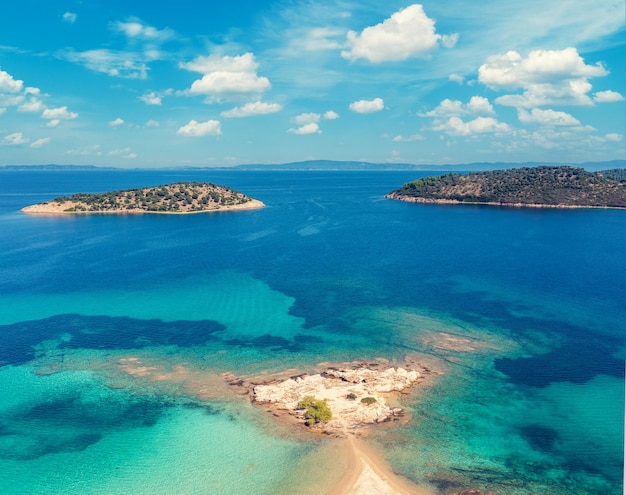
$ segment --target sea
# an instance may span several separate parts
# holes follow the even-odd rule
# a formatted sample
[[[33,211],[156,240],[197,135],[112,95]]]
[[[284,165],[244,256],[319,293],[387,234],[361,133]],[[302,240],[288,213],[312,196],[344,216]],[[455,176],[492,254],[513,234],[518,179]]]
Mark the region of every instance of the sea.
[[[121,494],[266,495],[328,493],[343,469],[334,440],[283,423],[225,385],[225,372],[246,379],[262,379],[276,373],[303,373],[317,371],[322,363],[383,362],[398,366],[410,358],[433,370],[427,382],[397,399],[408,414],[404,422],[369,428],[365,441],[382,456],[394,472],[433,493],[446,495],[471,490],[501,495],[622,494],[624,471],[624,359],[626,355],[626,211],[613,209],[555,209],[413,204],[385,199],[383,195],[430,172],[181,170],[0,170],[0,494]],[[92,193],[178,182],[205,181],[228,186],[266,203],[264,209],[187,215],[108,215],[36,216],[20,213],[21,207],[78,192]]]

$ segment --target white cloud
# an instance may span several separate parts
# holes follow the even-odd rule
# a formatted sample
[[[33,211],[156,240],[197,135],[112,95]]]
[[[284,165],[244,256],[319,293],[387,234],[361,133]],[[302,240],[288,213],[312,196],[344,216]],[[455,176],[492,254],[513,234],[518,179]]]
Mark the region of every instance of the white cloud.
[[[478,81],[495,90],[524,90],[523,94],[505,95],[495,99],[496,103],[504,105],[528,108],[559,104],[592,105],[592,101],[587,94],[592,87],[587,78],[607,76],[608,72],[601,64],[587,65],[578,53],[576,48],[570,47],[562,50],[535,50],[530,52],[527,58],[523,58],[518,52],[510,51],[504,54],[490,56],[479,69]]]
[[[321,120],[321,115],[317,113],[302,113],[291,119],[294,123],[299,125],[303,125],[311,123],[317,123]]]
[[[159,127],[160,125],[160,123],[158,121],[151,119],[146,122],[145,126],[150,127]]]
[[[617,92],[609,90],[605,90],[607,91],[602,91],[594,93],[594,101],[601,103],[605,103],[614,102],[624,101],[624,96]]]
[[[347,35],[347,42],[351,49],[340,52],[343,57],[352,61],[362,58],[374,63],[393,61],[401,61],[415,57],[426,58],[429,53],[440,45],[451,47],[456,43],[458,35],[442,36],[435,33],[435,21],[427,17],[421,4],[413,4],[395,13],[389,18],[379,24],[365,28],[360,34],[350,30]]]
[[[537,109],[533,109],[529,112],[520,108],[518,111],[518,117],[521,122],[526,124],[531,123],[536,123],[545,125],[568,126],[579,126],[580,122],[570,114],[560,111],[556,111],[549,109],[545,110]]]
[[[16,132],[3,137],[2,143],[6,145],[19,145],[24,144],[29,142],[29,139],[24,137],[21,132]]]
[[[421,141],[426,139],[422,136],[418,134],[413,134],[415,135],[405,136],[399,135],[392,138],[393,143],[394,142],[406,142]]]
[[[220,135],[222,134],[220,121],[214,120],[210,120],[200,123],[195,120],[191,120],[188,124],[179,128],[176,134],[191,137],[196,137],[210,135]]]
[[[31,97],[28,102],[23,103],[18,107],[18,111],[23,112],[37,112],[41,111],[44,106],[43,102],[37,98]]]
[[[0,107],[0,115],[1,115],[6,112],[6,108]]]
[[[67,106],[62,107],[45,109],[42,113],[42,118],[53,120],[71,120],[75,119],[80,115],[77,113],[68,111]]]
[[[125,147],[127,148],[113,150],[107,153],[107,155],[112,156],[121,156],[122,158],[129,159],[133,159],[137,157],[137,154],[136,154],[132,152],[130,147]]]
[[[473,96],[466,105],[458,100],[443,99],[435,109],[427,112],[417,114],[422,117],[443,118],[453,116],[470,115],[494,115],[495,113],[493,107],[487,98],[479,96]]]
[[[258,97],[265,91],[270,89],[271,85],[268,79],[257,74],[258,65],[252,52],[237,56],[227,56],[221,57],[212,55],[205,57],[200,56],[190,62],[181,64],[182,68],[204,74],[202,78],[194,82],[188,92],[192,95],[207,95],[210,101],[217,99],[236,99]]]
[[[140,100],[149,105],[161,105],[162,103],[162,97],[156,93],[155,92],[151,92],[146,94],[139,97]]]
[[[450,74],[449,78],[449,81],[455,82],[461,85],[464,81],[464,77],[460,75],[456,74],[452,73],[454,74]]]
[[[0,70],[0,91],[14,93],[22,91],[23,85],[23,81],[14,79],[10,74],[4,71]]]
[[[384,109],[384,100],[380,98],[376,98],[372,100],[362,100],[356,101],[350,104],[349,107],[350,110],[359,113],[369,113],[376,112],[380,111]]]
[[[298,128],[292,128],[288,129],[288,132],[300,135],[316,134],[320,134],[323,132],[319,128],[318,124],[314,122],[309,123],[305,124]]]
[[[68,22],[73,24],[76,20],[77,19],[77,15],[78,14],[67,11],[69,12],[65,12],[62,17],[64,21]]]
[[[164,41],[175,36],[174,31],[168,28],[160,30],[144,24],[139,20],[133,18],[126,22],[118,21],[112,24],[113,29],[124,34],[129,38],[133,38],[152,41]]]
[[[118,117],[107,124],[111,127],[117,127],[122,125],[126,122],[124,120]]]
[[[31,143],[30,147],[33,148],[39,148],[50,142],[52,140],[49,138],[41,138]]]
[[[60,123],[61,121],[58,119],[51,119],[46,125],[47,127],[52,128],[57,127]]]
[[[283,109],[282,105],[275,103],[268,103],[257,101],[259,102],[254,102],[248,103],[240,107],[237,107],[227,111],[221,112],[221,116],[228,118],[239,118],[276,113]]]
[[[95,49],[81,52],[70,50],[60,53],[61,57],[71,62],[83,65],[92,71],[104,73],[110,76],[131,79],[146,79],[149,68],[146,63],[147,60],[154,60],[158,55],[152,51],[139,54],[133,52],[115,51],[104,49]]]
[[[472,121],[465,122],[460,118],[456,116],[452,116],[446,121],[433,126],[433,130],[446,132],[447,134],[465,136],[476,134],[495,133],[505,133],[510,131],[510,127],[506,123],[502,123],[491,117],[478,117]]]
[[[340,118],[339,114],[331,109],[323,114],[323,118],[326,120],[335,120]]]

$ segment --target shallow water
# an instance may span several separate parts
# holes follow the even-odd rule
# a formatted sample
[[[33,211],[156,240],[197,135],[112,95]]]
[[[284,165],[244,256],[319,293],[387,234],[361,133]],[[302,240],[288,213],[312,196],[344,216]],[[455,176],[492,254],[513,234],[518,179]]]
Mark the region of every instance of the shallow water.
[[[273,424],[263,412],[225,391],[218,376],[225,371],[248,376],[288,369],[309,370],[321,361],[416,357],[444,372],[432,385],[401,401],[412,417],[407,425],[373,431],[371,440],[399,474],[448,494],[470,487],[505,494],[605,494],[622,492],[626,294],[626,213],[618,210],[549,210],[407,204],[383,199],[384,194],[423,173],[226,172],[194,171],[0,172],[0,387],[0,492],[5,493],[294,493],[297,481],[312,481],[325,472],[331,481],[341,474],[331,468],[332,445]],[[268,204],[263,210],[183,216],[123,216],[37,217],[20,214],[18,208],[63,194],[155,185],[180,180],[205,180],[231,186]],[[460,338],[464,345],[451,346],[445,336]]]

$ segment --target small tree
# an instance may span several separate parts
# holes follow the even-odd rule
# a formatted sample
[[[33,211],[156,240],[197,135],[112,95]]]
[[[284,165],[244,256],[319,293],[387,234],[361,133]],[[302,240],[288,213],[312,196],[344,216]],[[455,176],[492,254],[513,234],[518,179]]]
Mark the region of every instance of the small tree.
[[[305,396],[298,404],[298,409],[306,409],[306,415],[307,419],[306,424],[310,426],[319,422],[329,422],[332,418],[332,412],[327,403],[327,399],[319,400],[312,396]]]

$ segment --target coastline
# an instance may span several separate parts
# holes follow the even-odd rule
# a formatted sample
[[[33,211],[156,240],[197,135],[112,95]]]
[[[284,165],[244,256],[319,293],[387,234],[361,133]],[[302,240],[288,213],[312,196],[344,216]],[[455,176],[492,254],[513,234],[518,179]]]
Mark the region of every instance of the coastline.
[[[617,206],[604,206],[582,205],[572,205],[558,204],[554,205],[548,204],[520,203],[494,202],[471,202],[448,199],[441,199],[406,196],[393,193],[383,196],[387,199],[396,200],[411,203],[434,204],[444,204],[481,205],[520,208],[541,208],[564,209],[610,209],[625,210],[626,208]]]
[[[267,206],[262,202],[254,199],[245,203],[234,205],[228,205],[210,209],[189,211],[151,211],[138,208],[119,210],[87,211],[65,211],[69,208],[75,207],[78,203],[73,202],[55,203],[41,203],[24,207],[19,212],[35,215],[62,216],[87,215],[139,215],[146,214],[169,215],[181,215],[218,212],[223,211],[237,211],[259,209]]]

